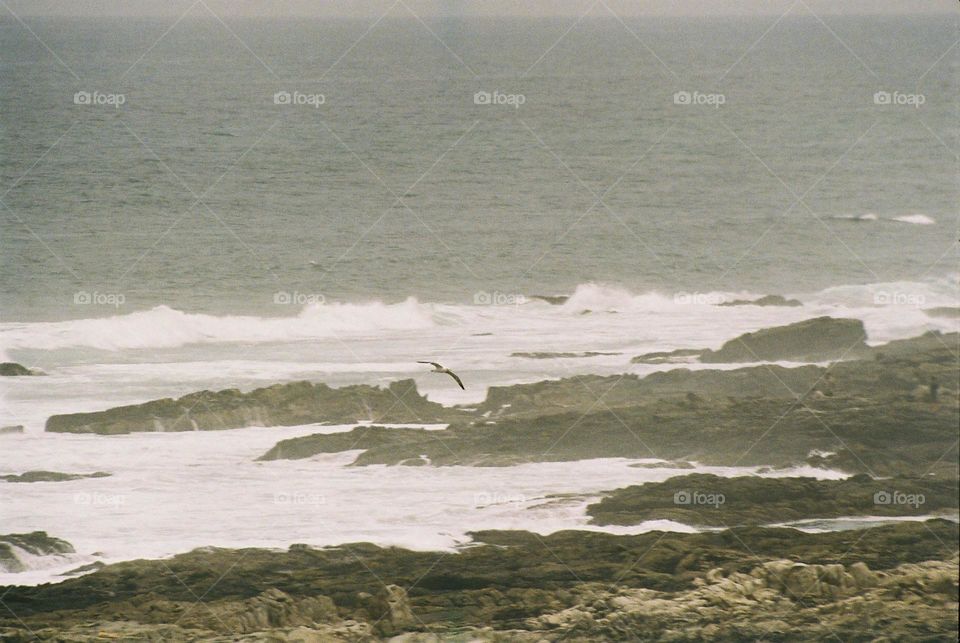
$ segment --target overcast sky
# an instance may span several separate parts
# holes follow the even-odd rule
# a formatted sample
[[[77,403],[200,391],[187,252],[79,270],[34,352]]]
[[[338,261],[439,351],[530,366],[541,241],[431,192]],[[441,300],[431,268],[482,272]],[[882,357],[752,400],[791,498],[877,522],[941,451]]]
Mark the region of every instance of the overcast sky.
[[[202,15],[206,12],[198,3],[203,2],[219,16],[340,16],[376,18],[386,13],[397,0],[4,0],[0,5],[0,15],[9,14],[4,5],[20,16],[45,15],[101,16],[124,15],[180,16],[197,3],[190,15]],[[608,7],[619,15],[718,15],[783,14],[794,5],[791,14],[808,15],[807,7],[818,15],[889,13],[953,13],[960,16],[960,6],[956,0],[603,0]],[[422,17],[447,16],[572,16],[584,14],[594,4],[594,0],[402,0],[405,5]],[[393,16],[410,16],[405,7],[398,3],[389,13]],[[598,3],[589,14],[595,16],[609,15],[605,7]]]

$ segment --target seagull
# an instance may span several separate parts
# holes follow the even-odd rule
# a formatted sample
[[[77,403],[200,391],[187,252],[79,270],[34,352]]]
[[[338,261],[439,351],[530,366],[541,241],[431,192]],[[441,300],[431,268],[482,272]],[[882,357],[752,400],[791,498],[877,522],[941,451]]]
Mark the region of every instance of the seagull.
[[[426,364],[431,364],[434,368],[432,372],[439,373],[443,373],[448,375],[452,377],[457,383],[461,389],[466,390],[462,382],[458,376],[452,371],[444,367],[440,364],[435,362],[427,361],[419,361],[418,359],[417,363]]]

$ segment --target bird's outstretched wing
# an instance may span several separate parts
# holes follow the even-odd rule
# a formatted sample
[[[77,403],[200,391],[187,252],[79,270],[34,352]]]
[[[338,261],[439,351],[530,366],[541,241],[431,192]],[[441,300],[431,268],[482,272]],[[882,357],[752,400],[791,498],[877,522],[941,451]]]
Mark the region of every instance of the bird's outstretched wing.
[[[451,376],[457,383],[463,391],[465,388],[462,382],[458,376],[454,373],[448,369],[447,369],[443,371]]]
[[[418,359],[417,363],[428,364],[429,364],[439,369],[444,368],[439,364],[435,362],[427,361],[419,361]]]

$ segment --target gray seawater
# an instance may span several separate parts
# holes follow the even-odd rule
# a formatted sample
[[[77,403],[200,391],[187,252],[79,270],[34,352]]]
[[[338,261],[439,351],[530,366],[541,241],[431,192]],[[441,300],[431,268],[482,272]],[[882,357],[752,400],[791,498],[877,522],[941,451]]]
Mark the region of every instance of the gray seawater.
[[[774,25],[774,18],[618,20],[598,12],[573,25],[573,20],[416,20],[397,11],[381,21],[216,20],[198,9],[182,20],[28,19],[36,36],[9,15],[0,16],[0,179],[2,238],[0,301],[5,322],[69,319],[114,314],[113,307],[75,306],[75,293],[124,294],[124,313],[164,305],[187,311],[276,315],[275,292],[322,293],[328,301],[405,300],[469,303],[476,292],[567,293],[584,282],[612,283],[636,292],[713,291],[802,292],[844,284],[917,281],[956,273],[959,50],[957,17],[817,18],[798,9]],[[122,106],[74,104],[75,92],[121,94]],[[323,105],[274,103],[280,91],[323,96]],[[497,92],[516,104],[475,104],[475,92]],[[894,220],[919,213],[936,223],[919,225]],[[676,104],[675,92],[690,92],[695,104]],[[877,91],[891,93],[891,104],[876,104]],[[878,220],[851,219],[872,212]]]

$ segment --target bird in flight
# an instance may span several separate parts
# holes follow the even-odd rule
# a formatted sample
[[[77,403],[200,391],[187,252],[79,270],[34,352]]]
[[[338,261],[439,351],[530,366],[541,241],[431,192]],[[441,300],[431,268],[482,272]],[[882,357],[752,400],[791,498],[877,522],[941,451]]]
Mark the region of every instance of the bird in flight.
[[[458,376],[452,371],[444,367],[440,364],[435,362],[427,361],[417,361],[417,363],[426,364],[431,364],[434,368],[432,372],[439,373],[443,373],[448,375],[452,377],[460,387],[461,389],[466,390],[462,382]]]

